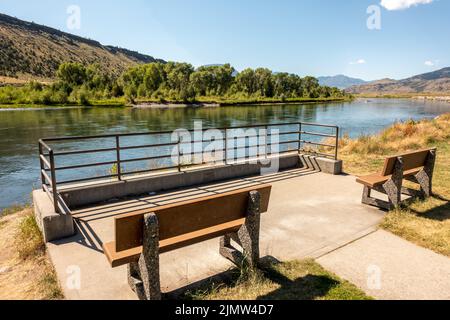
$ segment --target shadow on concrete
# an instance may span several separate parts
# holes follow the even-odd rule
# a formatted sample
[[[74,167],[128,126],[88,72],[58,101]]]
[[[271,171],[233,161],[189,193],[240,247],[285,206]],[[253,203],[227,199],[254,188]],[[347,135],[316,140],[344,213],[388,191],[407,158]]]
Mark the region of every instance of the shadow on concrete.
[[[56,241],[52,242],[53,244],[58,245],[62,245],[70,243],[76,243],[93,250],[103,254],[103,250],[102,247],[103,243],[102,241],[88,223],[79,221],[75,218],[74,221],[76,232],[74,236]]]
[[[265,279],[269,280],[279,285],[279,289],[258,297],[256,300],[313,300],[325,296],[330,290],[339,285],[338,281],[330,277],[323,275],[313,275],[309,274],[296,280],[292,280],[275,270],[273,266],[282,262],[271,256],[267,256],[261,259],[260,267]],[[189,300],[198,298],[224,285],[233,287],[239,279],[240,273],[239,269],[235,268],[216,275],[171,292],[164,294],[164,300]]]
[[[207,196],[215,194],[219,194],[243,188],[286,180],[317,173],[318,171],[305,168],[298,169],[262,176],[243,178],[239,180],[229,180],[222,182],[189,188],[174,190],[168,192],[164,192],[153,195],[145,195],[138,197],[118,200],[109,204],[100,204],[86,208],[73,211],[74,218],[85,222],[106,219],[144,209],[148,209],[163,205],[179,203],[184,201]]]

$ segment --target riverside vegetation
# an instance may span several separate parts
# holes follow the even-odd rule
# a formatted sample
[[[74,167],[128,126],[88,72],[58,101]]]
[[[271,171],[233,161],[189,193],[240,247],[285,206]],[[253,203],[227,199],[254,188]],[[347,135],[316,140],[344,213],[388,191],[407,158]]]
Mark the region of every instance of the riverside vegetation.
[[[238,73],[233,67],[228,64],[217,66],[205,66],[195,69],[191,64],[170,62],[166,63],[155,62],[131,67],[118,76],[104,70],[98,63],[86,66],[78,63],[64,63],[60,65],[56,73],[54,82],[47,84],[32,81],[22,86],[10,86],[0,87],[0,104],[7,105],[122,105],[142,102],[173,103],[182,102],[186,103],[201,102],[231,104],[255,102],[282,102],[321,101],[349,99],[351,96],[336,88],[324,86],[320,86],[316,78],[307,76],[303,78],[293,74],[283,73],[274,73],[266,68],[246,69]]]

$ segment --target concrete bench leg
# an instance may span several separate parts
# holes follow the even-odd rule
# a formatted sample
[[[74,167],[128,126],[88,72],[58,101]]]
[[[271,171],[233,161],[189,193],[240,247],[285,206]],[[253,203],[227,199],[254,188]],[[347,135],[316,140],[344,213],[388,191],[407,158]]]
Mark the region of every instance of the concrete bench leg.
[[[380,186],[376,186],[372,189],[382,193],[387,195],[389,200],[388,202],[378,199],[370,197],[371,189],[365,185],[362,198],[362,203],[379,207],[387,210],[391,210],[397,207],[401,204],[402,185],[403,177],[403,159],[400,157],[398,157],[394,167],[393,173],[391,177],[387,182]]]
[[[389,202],[371,197],[371,193],[372,189],[367,186],[364,186],[362,198],[362,203],[368,205],[375,206],[386,210],[390,210],[394,208],[394,206]],[[382,190],[376,190],[382,192],[384,191]]]
[[[159,267],[159,226],[157,216],[153,213],[144,215],[143,251],[138,262],[129,264],[128,269],[128,280],[131,287],[136,293],[141,300],[161,300],[160,278]]]
[[[435,164],[436,156],[436,150],[431,150],[429,153],[423,170],[420,171],[415,177],[420,186],[421,190],[421,191],[425,197],[429,197],[432,196],[432,181]]]
[[[147,299],[144,288],[141,276],[140,277],[139,265],[136,261],[132,263],[128,264],[128,282],[133,291],[137,294],[139,300],[145,300]]]
[[[259,249],[260,223],[260,204],[261,198],[259,192],[253,191],[250,193],[246,219],[245,224],[241,227],[237,233],[224,236],[220,242],[220,251],[221,255],[238,265],[242,265],[243,264],[252,268],[256,267],[259,261],[260,256]],[[235,240],[238,244],[242,246],[243,251],[242,253],[235,249],[231,244],[231,239]]]

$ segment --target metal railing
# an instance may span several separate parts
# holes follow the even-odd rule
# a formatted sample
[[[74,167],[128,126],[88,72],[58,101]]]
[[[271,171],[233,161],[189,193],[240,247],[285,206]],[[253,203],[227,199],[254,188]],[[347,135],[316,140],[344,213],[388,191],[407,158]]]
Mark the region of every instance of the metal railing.
[[[338,160],[339,126],[300,122],[294,123],[267,124],[220,128],[213,128],[223,133],[222,139],[214,138],[215,142],[222,142],[222,147],[213,151],[223,153],[221,159],[204,159],[204,144],[214,140],[205,140],[203,133],[212,129],[190,130],[185,131],[189,133],[202,132],[202,140],[185,142],[179,137],[173,142],[173,131],[99,135],[47,138],[39,139],[39,153],[42,187],[52,200],[56,212],[61,213],[71,212],[58,192],[58,186],[98,180],[113,179],[117,181],[122,181],[128,176],[150,173],[158,171],[178,170],[180,172],[184,169],[200,165],[216,165],[220,160],[225,164],[257,160],[262,157],[266,159],[275,154],[282,154],[295,152],[311,154]],[[114,153],[114,160],[58,166],[55,159],[78,155],[96,154]],[[66,171],[106,166],[116,168],[107,175],[99,175],[58,181],[57,173]],[[55,151],[61,144],[79,141],[94,141],[108,139],[113,140],[113,145],[109,147],[80,150],[67,150]],[[259,134],[254,135],[236,136],[234,132],[246,129],[264,130],[264,141],[262,147],[259,139],[256,145],[247,144],[247,140],[244,146],[235,145],[235,139],[243,139],[258,138]],[[126,164],[167,159],[176,157],[176,161],[168,161],[161,167],[142,170],[127,171],[121,166]],[[169,137],[171,142],[134,145],[125,145],[121,142],[126,138],[138,137],[139,136]],[[147,149],[167,148],[172,147],[172,154],[162,154],[158,151],[156,155],[134,158],[125,158],[124,153],[128,151]],[[188,145],[195,146],[201,143],[201,151],[184,152],[182,147]],[[257,147],[257,154],[251,158],[247,156],[249,149]],[[282,146],[287,146],[287,150],[272,151],[273,145]],[[244,151],[245,157],[236,156],[239,150]],[[181,162],[189,156],[191,161],[185,163]],[[201,155],[201,161],[194,160],[197,155]],[[284,136],[288,136],[286,142],[279,138]],[[272,142],[274,136],[278,137],[278,141]],[[233,154],[233,158],[228,157],[231,150]],[[282,132],[283,127],[288,129]],[[318,129],[319,128],[323,131],[313,131]],[[233,144],[230,148],[230,140]],[[295,144],[295,148],[289,147]],[[310,149],[312,145],[316,149]],[[327,153],[330,149],[333,153]],[[332,132],[323,132],[328,130]]]

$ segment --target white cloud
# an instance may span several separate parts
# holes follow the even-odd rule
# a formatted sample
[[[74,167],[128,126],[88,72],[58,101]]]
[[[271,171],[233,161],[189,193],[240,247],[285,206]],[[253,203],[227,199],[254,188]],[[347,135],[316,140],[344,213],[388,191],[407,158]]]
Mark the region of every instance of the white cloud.
[[[427,66],[432,67],[439,65],[439,62],[441,61],[437,60],[433,60],[435,61],[430,60],[426,60],[424,64]]]
[[[359,60],[352,62],[350,62],[351,65],[364,64],[366,64],[366,60],[364,59],[359,59]]]
[[[381,6],[382,6],[388,10],[400,10],[407,9],[413,6],[416,6],[422,4],[429,4],[433,2],[433,0],[381,0]]]

